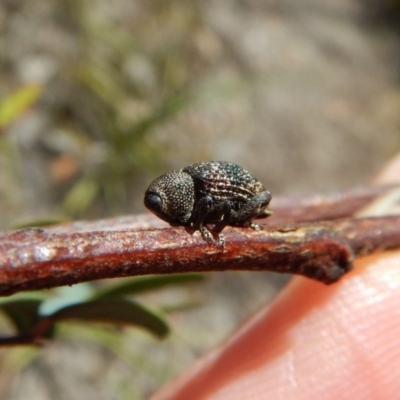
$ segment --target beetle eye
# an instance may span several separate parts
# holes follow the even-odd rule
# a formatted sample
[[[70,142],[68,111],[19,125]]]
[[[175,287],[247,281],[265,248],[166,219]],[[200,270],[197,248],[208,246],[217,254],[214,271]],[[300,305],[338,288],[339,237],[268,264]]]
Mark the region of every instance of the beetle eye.
[[[144,201],[145,206],[150,210],[158,211],[162,211],[162,200],[160,196],[156,193],[152,192],[146,192],[145,196]]]

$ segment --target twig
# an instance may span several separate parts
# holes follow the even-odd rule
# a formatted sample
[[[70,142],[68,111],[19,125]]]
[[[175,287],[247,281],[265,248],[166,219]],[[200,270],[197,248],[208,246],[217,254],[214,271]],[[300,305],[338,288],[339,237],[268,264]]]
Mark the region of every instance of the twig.
[[[150,274],[232,270],[270,270],[304,275],[326,283],[333,283],[351,268],[354,257],[380,250],[400,247],[400,217],[390,217],[334,220],[339,216],[348,216],[381,194],[388,193],[394,186],[365,188],[361,190],[344,192],[333,196],[321,196],[300,200],[281,199],[273,204],[274,216],[267,220],[263,232],[240,228],[228,228],[224,230],[226,245],[223,250],[204,241],[199,234],[180,228],[171,228],[152,216],[125,217],[91,222],[80,222],[43,229],[31,228],[0,234],[0,295],[9,295],[22,290],[34,290],[105,278]],[[333,219],[325,222],[301,223],[296,221]],[[282,224],[290,218],[293,224]]]

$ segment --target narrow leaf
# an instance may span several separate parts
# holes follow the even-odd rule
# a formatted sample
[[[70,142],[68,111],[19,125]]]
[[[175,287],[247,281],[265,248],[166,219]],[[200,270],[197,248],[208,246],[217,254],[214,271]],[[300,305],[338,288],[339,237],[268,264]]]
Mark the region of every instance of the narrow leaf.
[[[66,223],[70,221],[68,218],[64,217],[59,217],[57,218],[40,219],[29,221],[15,226],[14,225],[12,229],[16,229],[14,230],[21,229],[31,227],[46,227]]]
[[[17,330],[19,334],[27,334],[31,332],[33,328],[37,323],[39,319],[38,310],[42,301],[41,299],[33,298],[29,299],[27,298],[25,299],[18,299],[6,301],[0,303],[0,309],[6,314],[13,324]]]
[[[98,194],[99,190],[98,183],[94,180],[90,178],[82,178],[73,186],[65,197],[63,206],[66,211],[69,215],[75,215],[80,213],[84,211],[91,205]]]
[[[129,325],[135,325],[146,329],[158,337],[164,337],[169,331],[168,326],[164,320],[153,311],[135,302],[122,299],[117,299],[113,300],[95,300],[84,302],[66,307],[49,316],[54,321],[59,321],[72,319],[90,322],[102,322],[114,324]]]
[[[26,111],[36,103],[43,90],[43,86],[36,84],[32,84],[24,86],[16,91],[10,95],[0,103],[0,129],[4,128],[18,118],[22,114]]]
[[[98,290],[93,297],[95,299],[104,299],[135,294],[142,292],[154,290],[168,286],[177,285],[182,285],[202,281],[206,278],[202,274],[190,273],[185,274],[180,274],[160,275],[144,277],[134,278],[130,280],[125,280],[119,284],[109,286]]]
[[[89,283],[83,283],[69,287],[66,286],[58,288],[55,295],[43,301],[40,307],[38,312],[41,317],[48,317],[55,314],[57,312],[70,306],[84,302],[91,298],[93,291],[92,285]]]

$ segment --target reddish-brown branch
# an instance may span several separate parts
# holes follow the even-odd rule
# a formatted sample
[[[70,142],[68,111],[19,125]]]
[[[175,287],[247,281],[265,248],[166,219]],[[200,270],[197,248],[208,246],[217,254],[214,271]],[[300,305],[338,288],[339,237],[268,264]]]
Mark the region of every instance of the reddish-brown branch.
[[[44,229],[32,228],[0,234],[0,295],[9,295],[18,291],[47,288],[104,278],[151,274],[200,271],[245,270],[268,270],[301,274],[328,283],[334,282],[350,269],[355,256],[385,249],[400,247],[400,217],[331,220],[323,222],[303,223],[295,222],[322,218],[335,219],[333,210],[337,210],[340,216],[351,214],[377,196],[388,191],[390,187],[372,188],[350,192],[324,198],[320,197],[301,201],[285,200],[275,201],[274,216],[267,220],[263,231],[240,228],[228,228],[224,230],[226,245],[223,250],[204,241],[198,232],[194,233],[181,228],[171,228],[151,216],[124,217],[92,222],[81,222]],[[292,224],[282,224],[290,215]]]
[[[360,187],[330,194],[299,197],[274,197],[271,203],[271,207],[273,210],[273,217],[268,220],[278,223],[303,222],[325,220],[330,220],[349,217],[367,205],[375,199],[400,189],[400,184],[390,184],[392,185],[370,186]]]

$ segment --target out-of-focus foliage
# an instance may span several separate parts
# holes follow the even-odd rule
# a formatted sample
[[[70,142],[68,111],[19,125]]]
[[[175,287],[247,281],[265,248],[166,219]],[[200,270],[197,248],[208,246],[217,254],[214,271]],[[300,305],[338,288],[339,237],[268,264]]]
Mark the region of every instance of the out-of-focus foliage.
[[[141,293],[161,289],[168,286],[181,285],[201,281],[204,276],[197,274],[170,275],[128,279],[116,284],[98,288],[90,284],[81,284],[68,288],[64,287],[54,291],[53,297],[43,292],[35,293],[22,293],[0,300],[0,310],[8,316],[16,331],[16,336],[0,338],[0,345],[39,344],[53,337],[56,323],[72,320],[86,322],[98,322],[119,325],[131,325],[143,328],[161,338],[165,336],[169,330],[168,325],[160,313],[152,310],[131,298],[133,294]],[[182,308],[180,303],[176,308]]]
[[[43,90],[42,86],[36,84],[33,84],[22,87],[0,102],[0,132],[10,124],[17,119],[37,102]]]
[[[61,5],[56,2],[45,7],[57,18],[62,16],[61,34],[76,35],[80,39],[71,45],[63,44],[65,52],[58,51],[49,38],[49,58],[37,58],[31,62],[35,65],[26,67],[26,74],[42,82],[28,86],[21,92],[9,98],[0,117],[0,126],[5,127],[11,120],[16,120],[25,113],[28,105],[37,97],[39,88],[44,90],[42,102],[32,118],[40,124],[33,143],[42,146],[47,154],[42,160],[47,165],[46,178],[51,180],[53,196],[60,205],[55,211],[57,215],[63,214],[69,217],[92,216],[121,212],[139,196],[134,191],[136,183],[141,181],[147,173],[164,162],[163,149],[149,136],[157,127],[189,106],[195,97],[197,80],[195,75],[207,64],[192,39],[198,30],[204,29],[192,2],[175,1],[170,3],[159,1],[141,7],[135,22],[124,20],[121,12],[115,13],[115,18],[104,18],[105,10],[97,9],[92,2],[71,0]],[[21,153],[11,161],[16,164],[24,159],[26,136],[11,138],[13,151]],[[52,114],[51,126],[39,119],[45,114]],[[14,180],[24,184],[18,171],[24,167],[17,165]],[[8,133],[12,136],[21,129],[10,129]],[[42,68],[44,72],[34,74],[36,69]],[[135,7],[127,2],[126,7]],[[130,19],[133,13],[129,10]]]
[[[387,28],[388,24],[392,24],[392,27],[400,31],[400,0],[359,0],[365,4],[366,14],[370,17],[372,21],[378,22],[382,24]]]
[[[93,168],[82,169],[65,197],[64,210],[70,215],[80,215],[100,200],[112,209],[127,203],[128,197],[129,185],[141,171],[151,168],[162,160],[161,150],[147,138],[151,130],[178,112],[187,105],[184,83],[180,84],[173,81],[163,87],[157,83],[163,80],[160,75],[165,73],[163,64],[166,60],[155,61],[141,52],[140,48],[136,48],[134,37],[128,37],[128,33],[114,25],[99,26],[86,22],[84,34],[92,43],[88,44],[84,56],[78,61],[73,70],[73,84],[76,85],[82,101],[90,105],[83,116],[84,109],[78,110],[79,104],[69,104],[70,111],[77,117],[76,121],[83,124],[79,128],[100,160]],[[150,76],[129,77],[129,63],[136,65],[142,63],[143,73]]]

